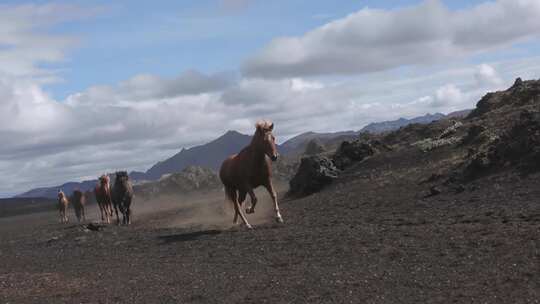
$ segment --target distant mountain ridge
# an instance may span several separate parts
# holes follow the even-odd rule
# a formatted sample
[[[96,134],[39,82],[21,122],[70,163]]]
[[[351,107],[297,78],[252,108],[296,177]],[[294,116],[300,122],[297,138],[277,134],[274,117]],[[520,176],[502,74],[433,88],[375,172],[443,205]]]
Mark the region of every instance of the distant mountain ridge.
[[[64,184],[58,186],[52,187],[43,187],[30,190],[14,197],[19,198],[56,198],[60,189],[66,193],[67,195],[71,195],[74,190],[80,190],[84,192],[94,190],[92,189],[96,186],[97,180],[89,180],[81,182],[68,182]]]
[[[237,153],[251,142],[251,135],[247,135],[231,130],[216,139],[205,144],[182,150],[166,160],[158,162],[145,172],[134,171],[129,173],[130,177],[135,183],[145,181],[156,181],[166,174],[178,173],[190,166],[198,166],[217,171],[223,160],[230,155]],[[315,140],[326,146],[332,146],[338,144],[342,141],[352,139],[362,132],[380,133],[395,130],[412,123],[426,124],[440,119],[467,115],[471,110],[465,110],[445,115],[440,113],[430,114],[410,119],[401,118],[396,120],[369,124],[359,131],[346,131],[330,133],[305,132],[292,138],[277,146],[280,154],[287,156],[301,155],[310,141]],[[97,183],[97,179],[80,182],[69,182],[59,186],[36,188],[16,196],[20,198],[56,198],[58,189],[70,194],[76,189],[83,191],[92,190]]]
[[[469,114],[472,110],[460,110],[462,111],[457,111],[447,114],[437,113],[431,114],[429,113],[425,115],[409,119],[404,118],[400,118],[396,120],[380,122],[371,123],[367,125],[360,130],[360,133],[364,132],[371,133],[382,133],[396,130],[402,127],[406,126],[410,124],[428,124],[432,122],[447,118],[455,118],[464,117]]]
[[[415,123],[422,124],[426,124],[442,119],[446,117],[446,115],[439,113],[435,113],[433,114],[427,114],[423,116],[417,117],[410,119],[400,118],[396,120],[372,123],[369,124],[363,128],[362,128],[360,132],[375,133],[381,133],[396,130],[407,125]]]

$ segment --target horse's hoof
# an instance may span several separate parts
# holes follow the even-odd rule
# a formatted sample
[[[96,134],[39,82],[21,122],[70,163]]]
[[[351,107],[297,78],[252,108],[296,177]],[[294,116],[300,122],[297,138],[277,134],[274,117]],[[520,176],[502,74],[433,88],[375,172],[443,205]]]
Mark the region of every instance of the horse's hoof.
[[[284,222],[281,216],[277,217],[276,218],[276,222],[279,223],[283,223]]]
[[[251,230],[254,228],[249,224],[247,224],[246,227],[247,229]]]
[[[246,212],[247,214],[251,214],[254,213],[254,210],[250,208],[246,208]]]

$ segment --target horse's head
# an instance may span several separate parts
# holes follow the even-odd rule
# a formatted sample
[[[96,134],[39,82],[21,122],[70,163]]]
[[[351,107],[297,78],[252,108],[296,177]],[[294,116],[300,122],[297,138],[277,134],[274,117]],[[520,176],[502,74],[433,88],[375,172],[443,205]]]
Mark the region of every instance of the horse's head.
[[[116,176],[115,183],[120,184],[126,185],[129,179],[129,177],[126,171],[118,171],[117,173],[116,171]]]
[[[99,178],[100,184],[104,186],[109,184],[109,176],[105,174],[100,177]]]
[[[253,143],[258,148],[262,149],[267,156],[273,161],[276,161],[278,157],[277,146],[276,148],[275,137],[272,132],[274,127],[273,123],[266,121],[261,121],[256,123],[256,131],[253,139]]]
[[[83,192],[81,190],[78,189],[74,190],[73,195],[73,196],[76,200],[80,200],[83,195]]]
[[[60,189],[58,191],[58,199],[63,199],[65,196],[64,192]]]

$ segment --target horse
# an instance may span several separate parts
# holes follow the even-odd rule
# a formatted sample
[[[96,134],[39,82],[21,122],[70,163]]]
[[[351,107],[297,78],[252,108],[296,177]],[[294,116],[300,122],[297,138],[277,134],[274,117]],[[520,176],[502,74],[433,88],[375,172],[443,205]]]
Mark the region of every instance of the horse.
[[[86,220],[85,215],[85,206],[86,200],[85,196],[83,192],[79,190],[75,190],[72,195],[73,199],[72,198],[75,214],[79,223]]]
[[[116,173],[116,177],[114,185],[112,191],[112,200],[116,215],[118,226],[120,223],[118,211],[119,209],[123,216],[123,224],[128,225],[131,223],[131,205],[133,197],[133,191],[131,183],[128,175],[126,171],[120,171]]]
[[[63,223],[68,223],[67,210],[69,202],[66,196],[62,190],[58,190],[58,208],[60,216],[60,222]]]
[[[248,193],[251,200],[251,207],[246,209],[246,213],[250,214],[255,212],[255,207],[257,203],[257,198],[253,190],[260,186],[265,187],[273,200],[275,213],[277,222],[282,223],[283,219],[279,209],[276,192],[272,183],[272,161],[278,160],[278,154],[273,133],[274,124],[268,121],[258,121],[255,126],[256,129],[250,144],[244,148],[237,154],[229,156],[222,164],[220,170],[219,175],[225,189],[225,195],[226,201],[232,202],[234,206],[235,212],[233,223],[236,224],[239,215],[247,229],[252,228],[242,211],[241,206],[246,197]]]
[[[105,174],[99,177],[99,181],[94,190],[94,193],[100,210],[101,218],[102,222],[110,223],[112,216],[112,202],[109,176]]]

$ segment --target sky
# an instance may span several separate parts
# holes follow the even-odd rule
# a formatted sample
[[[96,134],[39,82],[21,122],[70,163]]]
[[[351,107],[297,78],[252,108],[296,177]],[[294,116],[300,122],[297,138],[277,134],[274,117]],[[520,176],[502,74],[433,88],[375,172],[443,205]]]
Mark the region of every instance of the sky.
[[[0,197],[7,197],[33,188],[91,179],[103,173],[121,169],[146,171],[152,164],[175,154],[181,149],[207,142],[230,130],[251,134],[258,119],[269,119],[275,122],[275,134],[279,142],[306,131],[325,131],[358,130],[368,123],[440,112],[445,113],[473,107],[486,92],[508,88],[516,77],[537,80],[540,76],[540,0],[448,1],[438,0],[416,1],[288,0],[276,1],[248,0],[116,1],[5,1],[0,1],[0,172]]]

